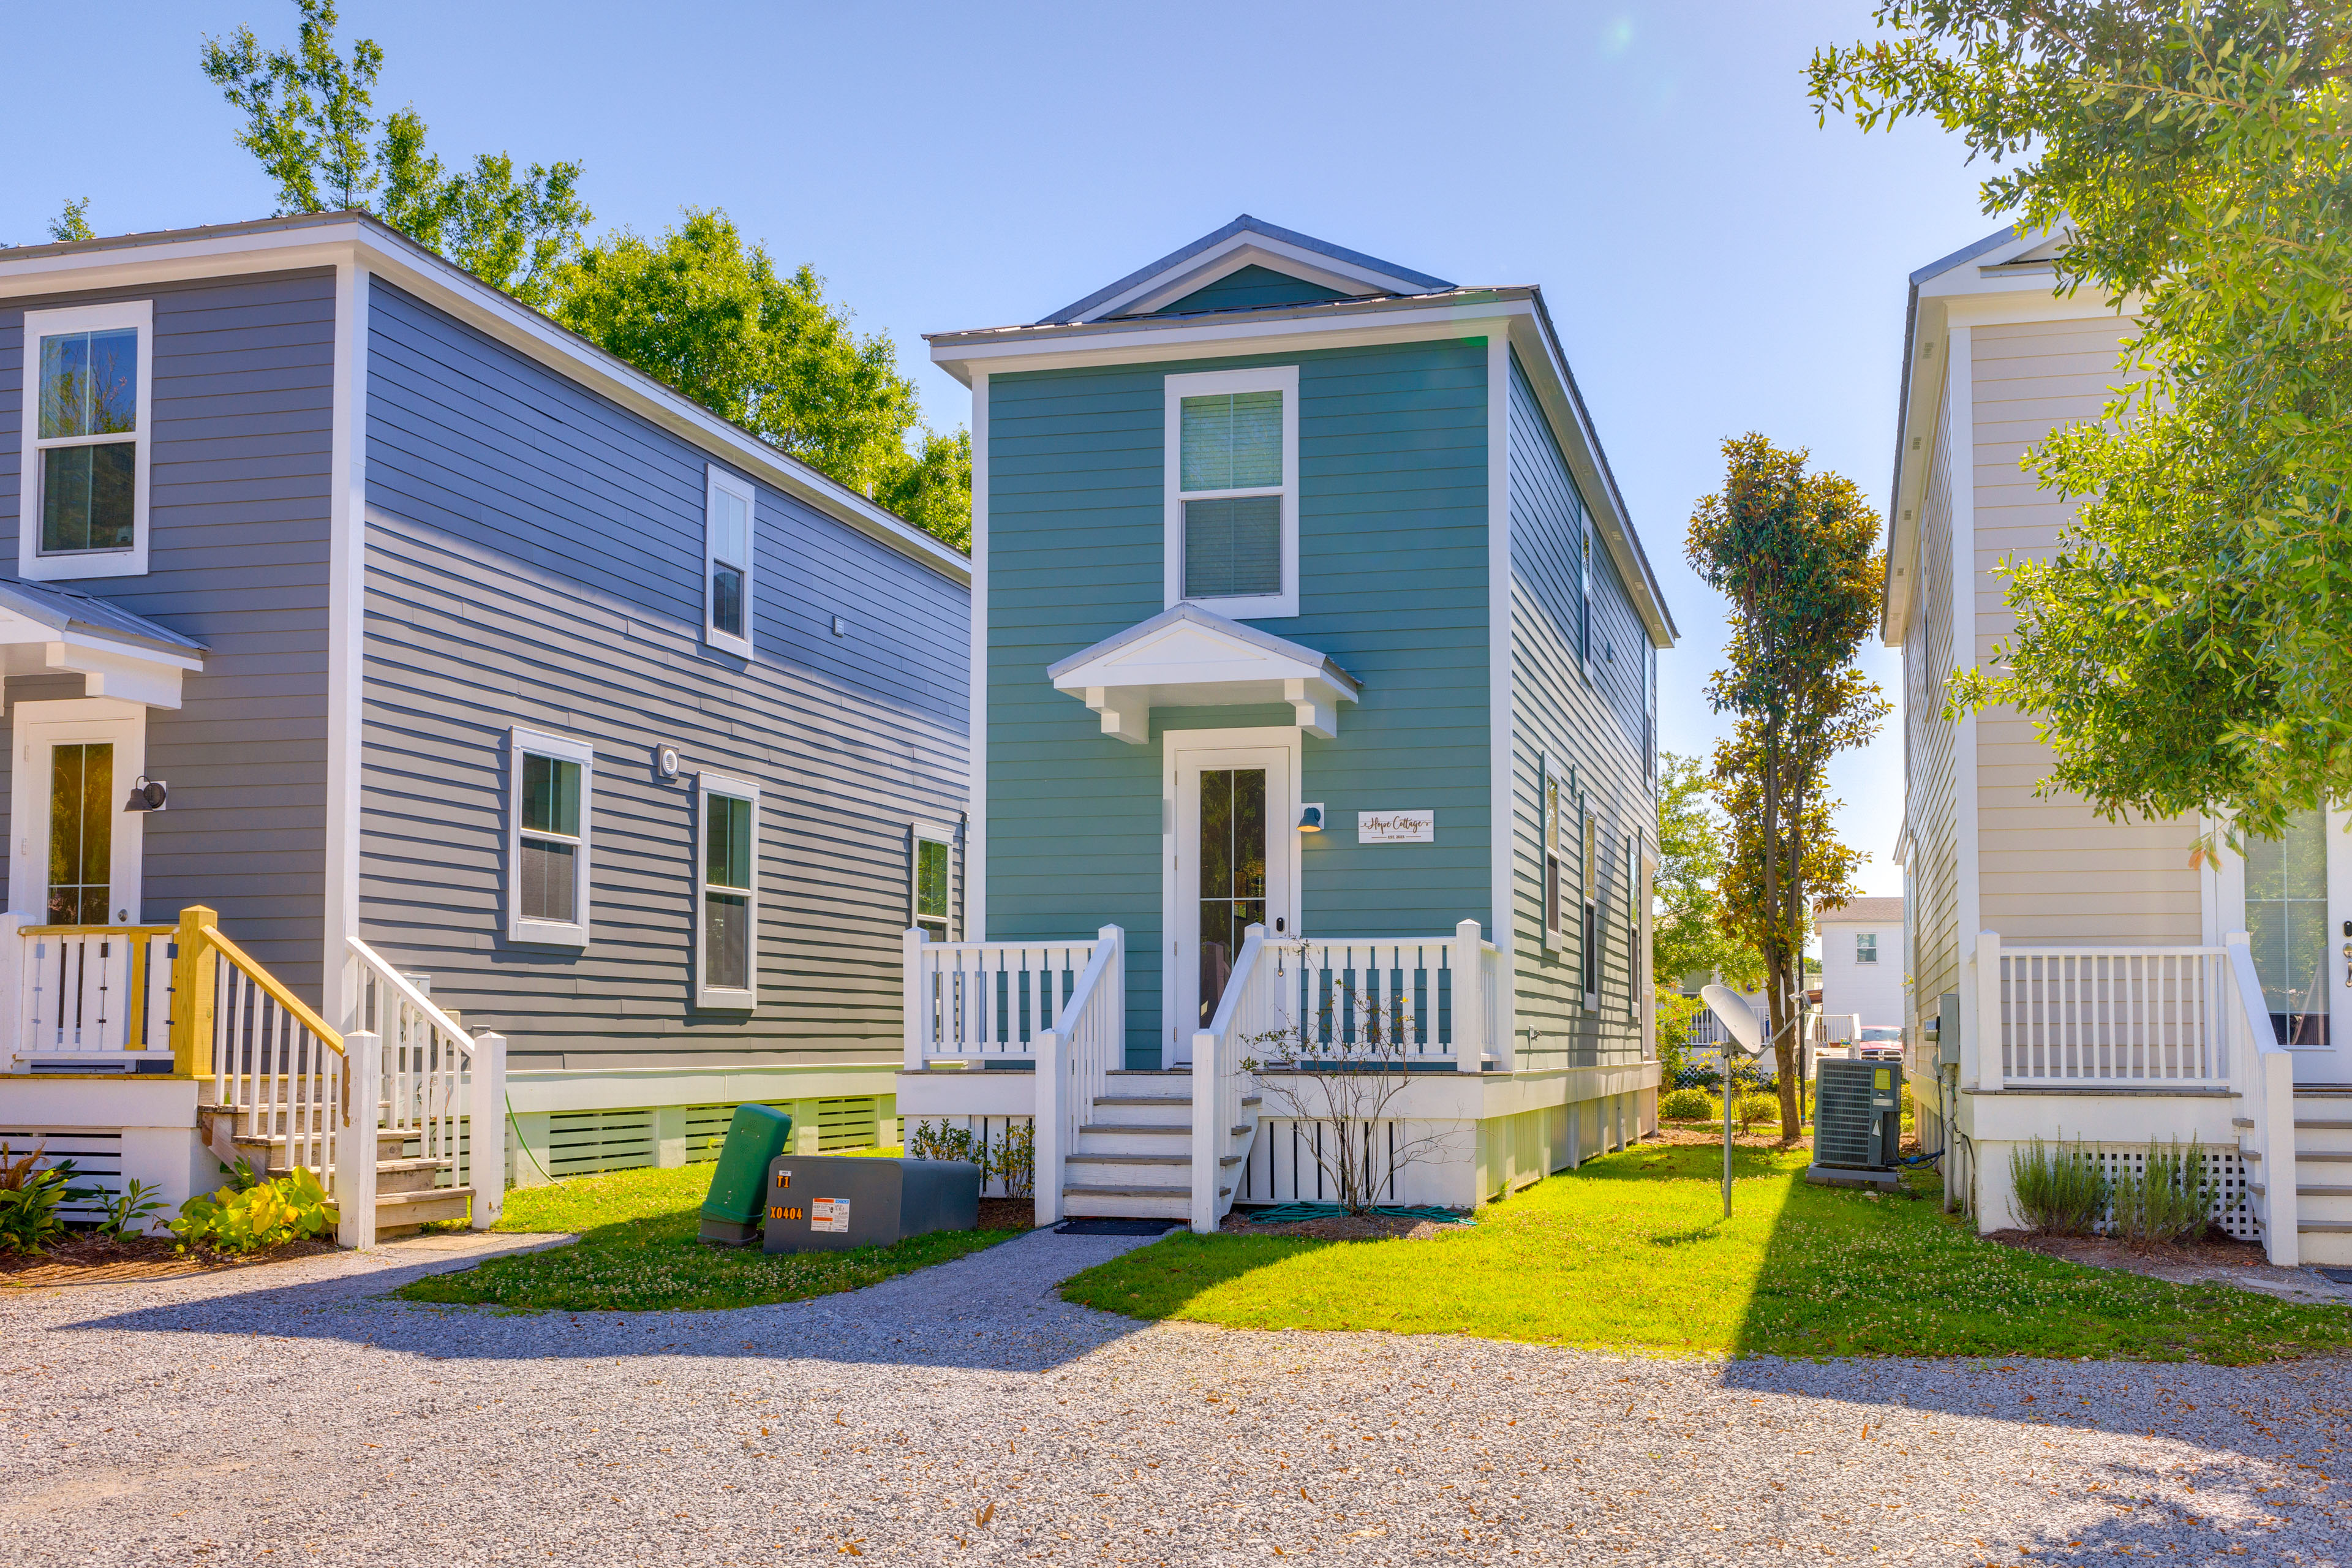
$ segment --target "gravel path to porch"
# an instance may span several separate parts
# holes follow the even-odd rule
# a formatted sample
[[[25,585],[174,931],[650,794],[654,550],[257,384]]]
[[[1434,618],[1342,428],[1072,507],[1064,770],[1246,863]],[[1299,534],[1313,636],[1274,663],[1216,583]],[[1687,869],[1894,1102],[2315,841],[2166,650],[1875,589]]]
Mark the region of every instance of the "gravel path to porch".
[[[0,1297],[0,1562],[26,1566],[278,1560],[326,1563],[767,1563],[861,1555],[898,1563],[1267,1563],[1279,1554],[1360,1564],[1433,1561],[2107,1563],[2122,1552],[2180,1563],[2352,1563],[2352,1364],[2332,1361],[2252,1370],[2123,1363],[1658,1362],[1474,1341],[1147,1327],[1061,1303],[1052,1282],[1138,1242],[1037,1233],[943,1267],[820,1301],[714,1313],[531,1315],[400,1305],[383,1290],[514,1238],[446,1238],[223,1277]]]

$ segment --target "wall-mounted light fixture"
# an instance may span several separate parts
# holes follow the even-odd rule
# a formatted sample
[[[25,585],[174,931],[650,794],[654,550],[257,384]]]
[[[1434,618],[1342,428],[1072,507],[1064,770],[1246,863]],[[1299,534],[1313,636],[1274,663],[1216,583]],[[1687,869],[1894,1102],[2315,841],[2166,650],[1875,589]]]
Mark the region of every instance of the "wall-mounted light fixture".
[[[1297,825],[1297,830],[1302,833],[1318,833],[1324,830],[1325,808],[1322,803],[1310,803],[1303,805],[1300,816]]]
[[[832,634],[837,637],[845,637],[847,629],[845,618],[837,615],[833,617],[832,626]]]
[[[131,791],[124,808],[125,812],[158,812],[165,809],[168,798],[167,784],[163,781],[151,780],[142,774]]]

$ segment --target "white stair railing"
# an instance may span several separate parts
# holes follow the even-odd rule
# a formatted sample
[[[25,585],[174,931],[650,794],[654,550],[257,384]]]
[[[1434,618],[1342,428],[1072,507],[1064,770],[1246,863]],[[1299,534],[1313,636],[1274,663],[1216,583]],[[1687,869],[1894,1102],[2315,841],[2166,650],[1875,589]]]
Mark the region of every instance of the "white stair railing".
[[[2258,1181],[2263,1188],[2256,1211],[2261,1220],[2267,1260],[2281,1267],[2297,1267],[2300,1256],[2293,1056],[2279,1044],[2251,952],[2249,933],[2240,931],[2224,937],[2226,1007],[2224,1023],[2230,1079],[2253,1126],[2240,1149],[2254,1156],[2257,1172],[2249,1174],[2249,1185]]]
[[[2225,1048],[2224,948],[2209,946],[2094,946],[2004,945],[1998,932],[1985,931],[1978,939],[1977,966],[1982,1015],[1996,1024],[1988,1033],[1999,1049],[1979,1053],[1977,1085],[1995,1090],[2005,1084],[2221,1087],[2231,1078]]]
[[[1232,1206],[1231,1193],[1223,1186],[1224,1159],[1238,1131],[1241,1159],[1245,1161],[1258,1119],[1257,1109],[1244,1106],[1255,1079],[1242,1063],[1262,1049],[1267,1037],[1295,1026],[1283,1011],[1297,965],[1280,965],[1274,960],[1273,948],[1295,949],[1303,943],[1269,944],[1263,925],[1250,925],[1209,1026],[1192,1036],[1190,1227],[1197,1234],[1213,1234]]]
[[[451,1185],[472,1187],[471,1227],[488,1230],[500,1215],[505,1184],[505,1039],[496,1033],[470,1034],[419,988],[358,937],[350,937],[346,992],[359,1027],[381,1040],[380,1130],[399,1131],[419,1145],[419,1155],[445,1164]]]
[[[1121,927],[1101,927],[1087,964],[1055,1018],[1054,1026],[1036,1035],[1034,1191],[1037,1224],[1049,1226],[1063,1218],[1064,1165],[1097,1099],[1108,1092],[1108,1075],[1123,1066],[1125,1058],[1124,934]]]
[[[1096,950],[1097,941],[931,942],[920,928],[909,928],[904,935],[904,1070],[920,1072],[935,1062],[977,1064],[987,1058],[1032,1059],[1041,1035],[1055,1027]]]

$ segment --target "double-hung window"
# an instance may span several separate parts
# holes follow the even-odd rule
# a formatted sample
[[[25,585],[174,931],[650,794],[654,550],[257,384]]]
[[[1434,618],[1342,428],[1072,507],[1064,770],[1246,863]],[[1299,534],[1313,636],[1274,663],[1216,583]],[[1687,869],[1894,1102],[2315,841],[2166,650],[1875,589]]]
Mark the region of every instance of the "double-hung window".
[[[19,576],[36,581],[142,574],[147,570],[152,319],[152,303],[139,301],[24,313],[25,420],[20,488]]]
[[[1643,978],[1646,964],[1641,937],[1642,911],[1645,905],[1641,876],[1641,838],[1630,833],[1626,840],[1625,923],[1628,956],[1628,1015],[1638,1020],[1643,994]]]
[[[1579,655],[1588,679],[1593,676],[1593,645],[1594,625],[1592,557],[1593,542],[1591,526],[1588,518],[1580,528],[1580,583],[1579,606]]]
[[[587,946],[591,923],[590,860],[594,752],[585,742],[517,727],[511,731],[510,756],[509,937],[515,941],[578,947]]]
[[[1562,860],[1562,779],[1554,761],[1548,753],[1542,760],[1540,812],[1541,889],[1545,945],[1557,952],[1564,947]]]
[[[945,942],[951,940],[951,870],[952,832],[945,828],[919,825],[914,829],[910,906],[911,923],[924,931],[931,942]]]
[[[1587,1008],[1598,1009],[1601,973],[1597,877],[1598,834],[1596,818],[1580,799],[1579,806],[1581,822],[1580,862],[1580,868],[1582,893],[1581,976]]]
[[[1859,964],[1875,964],[1878,961],[1877,934],[1874,932],[1856,933],[1855,942],[1855,962]]]
[[[707,1008],[748,1009],[755,1005],[758,971],[757,942],[759,853],[758,847],[759,789],[754,784],[706,773],[698,777],[699,844],[697,858],[697,1005]]]
[[[706,504],[706,640],[712,646],[749,658],[752,653],[752,574],[754,493],[750,484],[713,465],[708,468]]]
[[[1165,379],[1166,605],[1193,601],[1235,619],[1284,617],[1298,614],[1297,366],[1171,375]]]

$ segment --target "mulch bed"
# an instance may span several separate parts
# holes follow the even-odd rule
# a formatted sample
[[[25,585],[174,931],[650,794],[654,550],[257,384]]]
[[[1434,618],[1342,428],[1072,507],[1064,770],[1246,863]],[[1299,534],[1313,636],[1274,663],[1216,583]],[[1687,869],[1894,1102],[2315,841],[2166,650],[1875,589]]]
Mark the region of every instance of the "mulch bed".
[[[312,1240],[293,1241],[265,1252],[247,1255],[227,1255],[201,1250],[183,1254],[170,1238],[148,1237],[118,1239],[85,1234],[58,1242],[40,1254],[0,1253],[0,1289],[160,1280],[334,1252],[339,1249],[331,1241]]]
[[[2230,1237],[2217,1230],[2209,1230],[2205,1237],[2181,1246],[2153,1245],[2137,1250],[2117,1238],[2058,1237],[2021,1230],[2005,1230],[1988,1234],[1984,1239],[2083,1265],[2127,1271],[2183,1284],[2216,1282],[2281,1294],[2335,1300],[2304,1271],[2270,1265],[2260,1244]]]
[[[1643,1137],[1641,1143],[1689,1144],[1710,1144],[1720,1147],[1723,1139],[1720,1121],[1710,1123],[1661,1123],[1657,1131]],[[1777,1123],[1746,1133],[1734,1130],[1734,1144],[1739,1147],[1771,1150],[1782,1147]],[[1810,1134],[1785,1147],[1810,1151],[1811,1140]]]
[[[1465,1227],[1438,1224],[1431,1220],[1389,1215],[1347,1215],[1276,1224],[1254,1224],[1244,1213],[1229,1213],[1221,1227],[1225,1233],[1338,1240],[1392,1239],[1428,1240],[1448,1232],[1465,1231]]]
[[[1035,1224],[1035,1205],[1034,1198],[983,1197],[979,1200],[976,1229],[984,1230],[1025,1230],[1034,1228]]]

